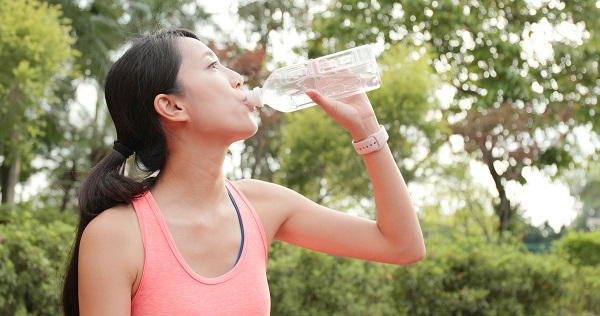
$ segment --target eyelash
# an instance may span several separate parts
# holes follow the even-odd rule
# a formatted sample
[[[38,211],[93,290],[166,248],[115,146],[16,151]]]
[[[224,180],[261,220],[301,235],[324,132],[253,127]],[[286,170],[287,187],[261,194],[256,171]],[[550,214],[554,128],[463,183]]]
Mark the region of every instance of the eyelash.
[[[219,62],[217,61],[214,62],[209,65],[209,68],[213,68],[217,69],[217,66]]]

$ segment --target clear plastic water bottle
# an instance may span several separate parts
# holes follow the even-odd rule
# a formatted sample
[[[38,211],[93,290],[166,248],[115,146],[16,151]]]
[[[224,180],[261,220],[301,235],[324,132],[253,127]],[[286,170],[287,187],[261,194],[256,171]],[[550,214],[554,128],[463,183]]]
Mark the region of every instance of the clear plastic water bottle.
[[[381,86],[381,79],[375,57],[369,45],[364,45],[350,49],[275,70],[267,79],[262,88],[256,87],[252,90],[247,92],[247,98],[254,106],[261,107],[265,104],[279,111],[290,112],[316,105],[304,92],[308,89],[315,89],[328,98],[339,99],[360,93],[376,89]]]

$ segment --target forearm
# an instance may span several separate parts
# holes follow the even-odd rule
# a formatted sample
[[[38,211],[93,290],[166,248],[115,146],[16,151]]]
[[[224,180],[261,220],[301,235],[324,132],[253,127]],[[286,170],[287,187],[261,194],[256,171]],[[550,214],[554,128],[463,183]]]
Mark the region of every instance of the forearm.
[[[386,143],[381,150],[369,153],[362,156],[373,186],[377,211],[377,227],[379,231],[371,241],[384,240],[385,245],[381,248],[383,252],[393,251],[391,256],[399,258],[393,262],[402,263],[408,263],[420,260],[425,254],[425,248],[420,227],[407,187]],[[378,131],[380,127],[373,109],[365,93],[345,98],[343,102],[326,99],[315,90],[310,90],[305,93],[327,113],[349,132],[356,141],[363,141]],[[378,238],[380,232],[382,239]]]
[[[425,255],[425,248],[422,234],[418,219],[407,186],[386,143],[381,150],[371,153],[362,156],[373,187],[377,213],[377,225],[383,236],[399,253],[403,260],[412,261],[420,260]]]

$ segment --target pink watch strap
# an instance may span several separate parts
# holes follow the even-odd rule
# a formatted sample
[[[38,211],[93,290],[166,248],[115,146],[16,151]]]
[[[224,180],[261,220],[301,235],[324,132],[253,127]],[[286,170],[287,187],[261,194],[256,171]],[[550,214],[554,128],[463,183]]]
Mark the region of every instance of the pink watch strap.
[[[361,155],[367,154],[372,152],[379,151],[386,143],[389,137],[383,125],[380,125],[380,130],[366,138],[366,139],[359,142],[355,142],[353,140],[352,144],[358,154]]]

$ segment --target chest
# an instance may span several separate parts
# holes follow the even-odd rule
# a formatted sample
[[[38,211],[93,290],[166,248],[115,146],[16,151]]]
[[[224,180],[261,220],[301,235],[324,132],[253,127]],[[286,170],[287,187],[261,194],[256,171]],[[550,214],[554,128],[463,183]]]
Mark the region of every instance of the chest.
[[[204,277],[213,278],[224,274],[233,268],[238,260],[243,250],[243,223],[234,208],[220,212],[218,216],[192,221],[166,221],[171,236],[176,248],[185,262],[195,273]]]
[[[223,217],[215,217],[210,220],[183,221],[169,220],[163,216],[149,192],[145,197],[134,201],[144,245],[144,265],[139,286],[132,300],[131,315],[214,315],[217,310],[218,315],[269,315],[270,297],[266,276],[267,252],[265,236],[257,214],[238,196],[242,204],[239,213],[233,208],[225,211]]]

